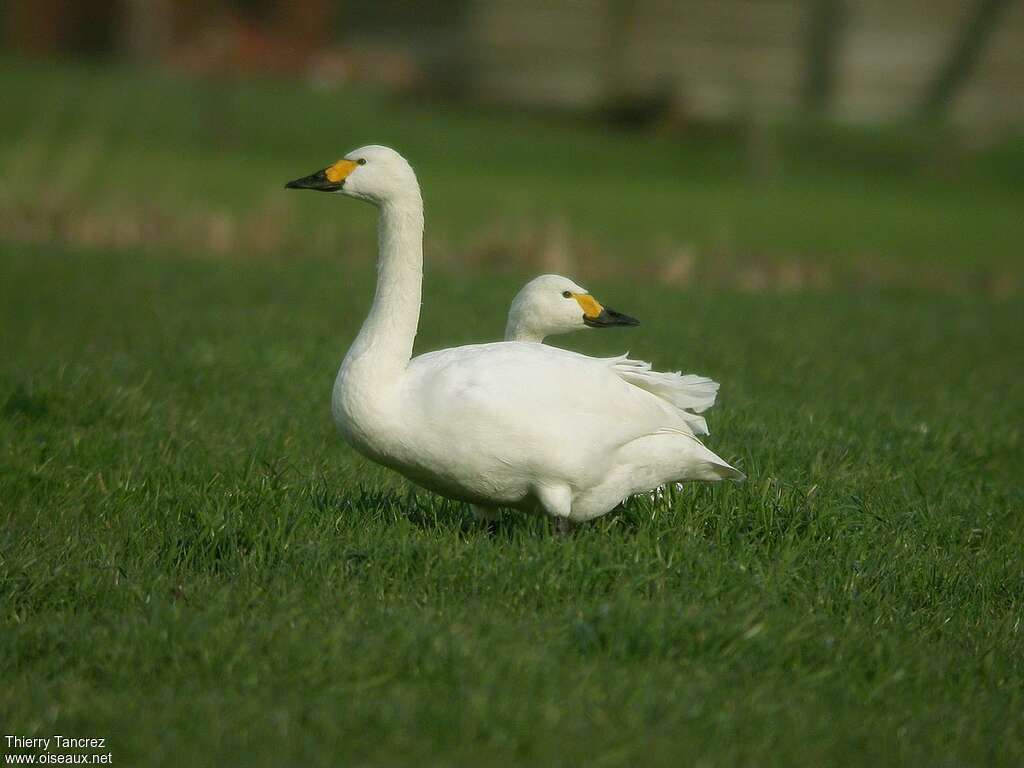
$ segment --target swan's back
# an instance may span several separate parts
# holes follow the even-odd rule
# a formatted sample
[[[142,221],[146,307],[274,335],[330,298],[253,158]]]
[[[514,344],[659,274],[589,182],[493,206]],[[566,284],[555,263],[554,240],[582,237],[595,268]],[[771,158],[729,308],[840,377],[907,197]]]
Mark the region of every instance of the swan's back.
[[[498,342],[440,350],[412,359],[404,387],[406,396],[427,410],[435,424],[442,419],[459,419],[462,430],[500,429],[512,439],[524,441],[529,450],[542,450],[545,445],[572,445],[586,452],[611,450],[643,435],[666,427],[693,434],[677,409],[658,397],[623,380],[614,370],[615,359],[593,358],[558,348],[530,342]]]

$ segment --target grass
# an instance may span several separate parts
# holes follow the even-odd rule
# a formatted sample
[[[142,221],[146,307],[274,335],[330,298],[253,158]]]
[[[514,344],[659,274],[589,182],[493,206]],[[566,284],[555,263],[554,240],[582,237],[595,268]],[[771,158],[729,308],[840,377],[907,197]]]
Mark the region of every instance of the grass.
[[[977,269],[1016,270],[1013,251],[985,247],[1020,230],[1021,222],[1001,220],[1017,190],[999,173],[967,169],[978,197],[916,165],[903,143],[883,144],[919,171],[893,174],[882,167],[789,168],[764,194],[730,162],[727,139],[707,158],[652,138],[644,177],[626,181],[590,166],[596,156],[630,158],[636,138],[539,118],[508,118],[518,133],[489,130],[505,118],[389,103],[357,96],[358,125],[419,143],[432,225],[455,241],[488,224],[483,211],[565,197],[575,231],[597,239],[617,227],[601,218],[610,211],[635,224],[637,248],[692,231],[683,217],[658,232],[649,206],[702,200],[699,169],[748,242],[776,254],[800,244],[851,268],[875,240],[913,273],[941,233],[955,232],[935,255],[965,286],[954,293],[904,281],[870,289],[854,284],[785,292],[640,280],[641,270],[582,281],[645,324],[635,332],[582,334],[563,342],[596,355],[622,351],[722,380],[722,401],[710,413],[711,447],[751,476],[744,486],[690,486],[663,505],[639,500],[562,540],[537,519],[511,516],[493,536],[473,525],[464,507],[412,489],[348,451],[330,425],[327,402],[335,367],[358,327],[372,294],[373,266],[363,257],[339,260],[317,252],[218,258],[163,249],[89,248],[59,233],[32,245],[8,235],[0,250],[0,724],[3,734],[105,737],[118,765],[579,765],[881,764],[1016,765],[1024,761],[1024,553],[1021,429],[1024,302],[1015,294],[996,300],[972,281]],[[258,211],[268,184],[309,170],[341,140],[320,94],[258,83],[227,90],[240,114],[279,97],[306,125],[236,121],[238,142],[218,150],[187,121],[202,87],[122,73],[14,68],[17,104],[60,103],[70,116],[85,92],[153,101],[147,138],[98,127],[93,161],[69,198],[95,210],[121,199],[173,212],[206,206]],[[419,350],[497,336],[523,271],[434,268],[429,263]],[[293,225],[331,215],[357,239],[373,225],[369,210],[308,195],[282,209]],[[850,199],[874,217],[862,233],[835,212],[794,233],[785,223],[817,189],[825,211]],[[4,161],[31,168],[32,121],[19,109],[0,137]],[[25,172],[23,185],[5,187],[6,215],[44,203],[46,179]],[[90,131],[69,125],[37,142],[59,161]],[[675,187],[657,160],[679,152],[696,173]],[[477,209],[458,211],[475,191]],[[493,153],[495,168],[472,168]],[[312,141],[292,143],[309,126]]]

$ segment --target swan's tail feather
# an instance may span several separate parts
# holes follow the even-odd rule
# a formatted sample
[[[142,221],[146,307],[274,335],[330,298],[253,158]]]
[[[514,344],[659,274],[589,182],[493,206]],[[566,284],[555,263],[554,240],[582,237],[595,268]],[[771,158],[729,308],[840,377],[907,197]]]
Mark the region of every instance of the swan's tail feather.
[[[723,459],[709,449],[698,439],[679,430],[671,429],[659,430],[659,434],[676,434],[688,437],[691,442],[690,455],[689,477],[677,479],[696,479],[712,481],[727,480],[742,482],[746,480],[746,475],[730,465]]]
[[[696,451],[701,461],[700,473],[702,479],[715,481],[720,480],[731,480],[737,482],[742,482],[746,480],[746,475],[730,465],[714,453],[700,443]]]
[[[725,480],[730,480],[739,483],[744,482],[748,477],[741,471],[724,462],[720,463],[713,463],[709,464],[711,471],[718,475],[718,479]]]
[[[611,359],[613,370],[624,380],[670,403],[683,412],[684,419],[696,434],[708,434],[706,420],[694,414],[701,413],[714,405],[720,385],[710,378],[693,374],[683,374],[679,372],[663,372],[653,371],[649,362],[634,360],[624,356]]]

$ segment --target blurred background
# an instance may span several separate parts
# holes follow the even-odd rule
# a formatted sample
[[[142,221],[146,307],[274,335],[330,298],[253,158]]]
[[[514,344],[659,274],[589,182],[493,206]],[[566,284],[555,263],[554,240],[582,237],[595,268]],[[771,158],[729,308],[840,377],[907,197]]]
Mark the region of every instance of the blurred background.
[[[681,286],[698,280],[747,290],[825,288],[853,280],[872,285],[904,283],[955,291],[970,287],[1002,296],[1017,291],[1024,170],[1024,3],[1013,0],[617,0],[400,2],[396,0],[233,0],[9,0],[2,8],[4,120],[1,128],[0,237],[13,242],[231,255],[338,254],[362,258],[373,242],[373,218],[281,193],[282,181],[321,167],[360,143],[389,143],[410,157],[420,172],[430,214],[429,251],[432,264],[529,273],[542,269],[578,273],[582,281],[627,273]]]

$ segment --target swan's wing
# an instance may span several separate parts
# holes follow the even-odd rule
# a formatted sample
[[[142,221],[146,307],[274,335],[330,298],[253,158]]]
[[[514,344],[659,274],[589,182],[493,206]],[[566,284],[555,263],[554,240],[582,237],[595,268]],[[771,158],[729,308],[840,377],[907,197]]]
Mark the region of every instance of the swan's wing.
[[[494,446],[503,441],[497,452],[515,462],[524,458],[519,451],[534,451],[547,463],[565,456],[586,457],[606,456],[623,445],[664,428],[693,433],[682,411],[667,401],[622,379],[608,359],[593,358],[537,343],[501,342],[447,349],[414,358],[407,371],[405,396],[411,405],[408,418],[423,420],[422,427],[438,435],[445,434],[454,442],[463,434],[464,442]]]
[[[613,370],[623,379],[673,404],[678,408],[700,414],[714,405],[720,385],[710,378],[693,374],[683,374],[679,372],[661,372],[652,370],[652,366],[649,362],[634,360],[624,356],[613,359]]]
[[[694,414],[689,411],[682,410],[681,415],[695,435],[709,435],[710,433],[706,420],[701,416]]]

